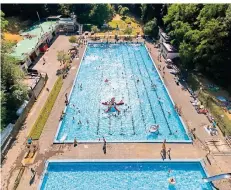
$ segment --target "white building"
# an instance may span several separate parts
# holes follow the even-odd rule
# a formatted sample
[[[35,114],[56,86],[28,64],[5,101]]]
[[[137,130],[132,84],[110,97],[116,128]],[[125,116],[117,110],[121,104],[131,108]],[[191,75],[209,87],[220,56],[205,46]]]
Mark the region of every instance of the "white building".
[[[160,27],[159,29],[159,43],[164,43],[162,42],[169,43],[170,42],[170,38]]]
[[[160,44],[160,49],[162,56],[166,59],[172,59],[178,57],[179,57],[179,53],[177,51],[171,44],[163,42],[163,43]]]

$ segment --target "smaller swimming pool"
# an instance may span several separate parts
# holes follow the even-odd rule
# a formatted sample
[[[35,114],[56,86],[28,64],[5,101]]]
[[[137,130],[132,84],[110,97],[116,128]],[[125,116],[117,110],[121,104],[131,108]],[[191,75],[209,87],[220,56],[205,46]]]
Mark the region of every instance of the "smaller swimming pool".
[[[206,173],[200,161],[199,160],[189,161],[166,161],[140,160],[83,160],[54,160],[48,162],[44,174],[44,176],[39,188],[41,190],[71,190],[75,189],[82,190],[122,190],[131,190],[135,189],[144,190],[207,190],[212,190],[211,184],[202,182],[202,177],[206,177]],[[170,185],[169,181],[171,177],[177,182],[173,185]]]

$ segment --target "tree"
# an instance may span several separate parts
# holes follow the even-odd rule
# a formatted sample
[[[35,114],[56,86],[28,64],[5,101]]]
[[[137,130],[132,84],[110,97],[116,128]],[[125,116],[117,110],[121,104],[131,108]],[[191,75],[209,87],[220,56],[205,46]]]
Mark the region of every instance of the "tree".
[[[18,108],[27,97],[28,93],[28,88],[21,82],[24,78],[24,73],[20,68],[16,59],[10,56],[10,54],[12,51],[12,43],[9,42],[4,39],[3,35],[1,35],[1,41],[2,39],[1,46],[1,107],[2,105],[1,112],[2,115],[1,120],[2,127],[3,129],[6,125],[6,124],[17,118],[16,114],[15,113]],[[6,32],[6,28],[8,23],[4,18],[4,14],[1,10],[1,30]]]
[[[155,19],[151,20],[144,25],[144,33],[147,35],[154,36],[152,37],[157,38],[159,28],[158,30],[158,28],[156,19],[154,18]]]
[[[72,36],[69,38],[69,42],[72,43],[76,43],[77,42],[77,38],[74,36]]]
[[[0,10],[1,22],[1,33],[2,35],[4,31],[5,33],[6,27],[8,25],[8,21],[4,18],[5,16],[5,14],[1,11]]]
[[[131,35],[132,33],[132,28],[131,27],[127,27],[124,31],[124,34]]]
[[[59,7],[58,12],[64,16],[70,16],[71,10],[71,5],[69,4],[59,4]]]
[[[118,7],[118,11],[117,11],[118,13],[119,15],[122,8],[122,5],[119,5]]]
[[[231,81],[231,76],[230,74],[231,66],[230,62],[231,58],[231,16],[231,7],[227,4],[208,4],[204,5],[198,4],[173,4],[168,7],[167,13],[164,17],[163,20],[167,30],[172,39],[171,43],[175,45],[179,49],[181,61],[184,67],[191,69],[196,68],[205,75],[214,79],[222,85],[231,85],[226,81]]]
[[[93,25],[91,28],[91,30],[95,35],[95,40],[96,38],[96,33],[98,33],[100,31],[97,26]]]
[[[120,10],[119,14],[123,16],[124,17],[126,17],[127,16],[129,12],[129,8],[127,7],[122,7]]]
[[[70,61],[70,55],[69,55],[63,50],[59,51],[57,53],[57,60],[62,64],[60,65],[64,65],[65,68],[66,64]]]
[[[93,25],[91,28],[91,31],[94,33],[98,33],[100,31],[97,26]]]
[[[3,90],[1,90],[0,98],[1,104],[1,128],[2,130],[3,126],[5,126],[6,117],[7,113],[6,106],[6,99],[5,94]]]
[[[103,25],[104,23],[109,21],[113,18],[114,12],[114,8],[109,4],[94,4],[93,3],[92,8],[90,12],[90,18],[91,18],[93,23],[99,26]]]

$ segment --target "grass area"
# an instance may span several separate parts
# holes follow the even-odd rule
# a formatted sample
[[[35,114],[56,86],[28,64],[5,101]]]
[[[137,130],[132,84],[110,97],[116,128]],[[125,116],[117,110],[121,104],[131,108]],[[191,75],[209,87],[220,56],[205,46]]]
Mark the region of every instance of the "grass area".
[[[122,18],[118,15],[116,15],[113,19],[113,20],[108,23],[109,27],[110,28],[102,28],[99,33],[95,34],[98,35],[107,35],[107,32],[109,32],[111,36],[112,35],[118,34],[119,35],[125,35],[124,32],[125,29],[130,25],[132,29],[132,34],[130,35],[136,35],[138,34],[143,35],[142,27],[141,26],[138,20],[131,16],[122,17]],[[119,29],[119,32],[117,29],[116,31],[118,25]],[[90,29],[89,31],[91,31]]]
[[[226,136],[231,135],[231,121],[228,116],[224,113],[224,111],[221,106],[218,105],[217,100],[215,100],[212,96],[207,93],[203,91],[200,91],[199,96],[199,100],[208,108],[215,119],[216,122],[223,134],[224,135]]]
[[[52,90],[49,95],[47,100],[38,117],[32,128],[31,133],[30,131],[29,137],[30,137],[34,140],[35,140],[39,139],[45,125],[53,107],[59,93],[61,89],[63,82],[62,76],[60,76],[57,80]]]

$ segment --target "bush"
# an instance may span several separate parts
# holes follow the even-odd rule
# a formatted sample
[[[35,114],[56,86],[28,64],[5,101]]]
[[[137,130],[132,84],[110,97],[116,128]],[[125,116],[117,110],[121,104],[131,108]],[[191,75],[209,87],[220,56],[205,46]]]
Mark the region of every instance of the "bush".
[[[128,17],[126,17],[125,22],[127,24],[131,24],[131,19]]]
[[[62,76],[60,76],[56,81],[53,88],[48,97],[47,100],[38,117],[32,128],[31,133],[30,131],[29,137],[30,137],[34,140],[35,140],[39,139],[45,125],[53,107],[59,93],[61,89],[63,82]]]
[[[199,90],[200,86],[200,82],[198,80],[196,76],[190,73],[188,76],[187,81],[188,84],[190,88],[194,91],[195,91]]]
[[[131,35],[132,33],[132,28],[128,27],[124,30],[124,34]]]
[[[216,122],[221,131],[222,131],[223,135],[227,135],[225,136],[231,135],[231,122],[227,115],[224,112],[222,108],[218,105],[217,106],[217,101],[208,94],[202,91],[200,91],[199,95],[199,99],[209,110],[215,119]],[[224,117],[221,117],[221,115],[224,115]]]
[[[144,25],[144,34],[147,35],[154,36],[152,37],[157,38],[158,32],[159,28],[158,30],[157,21],[155,17],[153,20],[151,20]]]
[[[83,31],[91,31],[91,29],[93,25],[91,24],[84,24],[83,27]]]
[[[77,38],[74,36],[72,36],[69,38],[69,42],[72,43],[76,43],[77,42]]]
[[[132,41],[132,37],[130,36],[126,36],[125,35],[124,40],[128,41]]]

